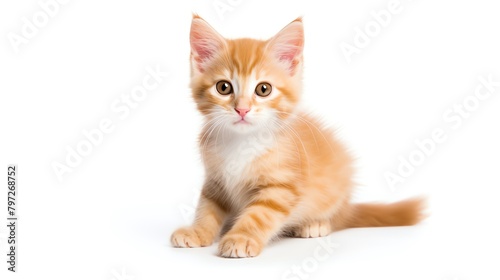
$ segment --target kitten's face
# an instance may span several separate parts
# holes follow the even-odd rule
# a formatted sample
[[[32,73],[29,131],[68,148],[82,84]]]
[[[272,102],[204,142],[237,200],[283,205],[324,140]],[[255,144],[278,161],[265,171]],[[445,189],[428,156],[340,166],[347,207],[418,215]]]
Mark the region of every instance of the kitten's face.
[[[266,41],[247,39],[227,40],[222,37],[202,19],[194,16],[191,29],[191,57],[192,79],[191,84],[193,95],[199,110],[208,120],[222,129],[244,134],[281,125],[279,121],[290,117],[299,100],[301,88],[301,74],[303,35],[302,24],[300,20],[294,21],[272,38]]]

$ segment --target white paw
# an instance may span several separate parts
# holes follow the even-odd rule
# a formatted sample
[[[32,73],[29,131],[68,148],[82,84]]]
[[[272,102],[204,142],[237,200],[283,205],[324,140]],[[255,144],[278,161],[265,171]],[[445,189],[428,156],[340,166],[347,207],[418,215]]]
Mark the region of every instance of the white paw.
[[[331,233],[332,230],[331,225],[329,221],[325,222],[324,221],[322,222],[313,222],[305,225],[298,229],[299,230],[295,233],[300,237],[305,238],[310,238],[321,237],[326,236]]]

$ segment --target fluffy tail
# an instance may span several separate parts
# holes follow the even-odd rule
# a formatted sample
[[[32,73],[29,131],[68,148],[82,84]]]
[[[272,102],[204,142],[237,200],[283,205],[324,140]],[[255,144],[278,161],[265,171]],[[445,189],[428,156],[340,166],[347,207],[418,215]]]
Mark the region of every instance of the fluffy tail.
[[[373,227],[396,226],[408,226],[416,224],[426,217],[422,212],[425,207],[425,199],[421,198],[414,198],[390,204],[380,204],[370,203],[352,204],[342,213],[340,213],[340,219],[334,219],[335,223],[334,227],[339,230],[339,229],[359,227]]]

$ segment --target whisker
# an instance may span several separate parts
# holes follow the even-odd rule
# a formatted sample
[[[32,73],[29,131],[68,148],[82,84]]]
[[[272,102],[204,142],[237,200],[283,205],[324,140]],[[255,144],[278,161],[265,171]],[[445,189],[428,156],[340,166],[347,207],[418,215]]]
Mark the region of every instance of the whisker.
[[[304,144],[300,137],[293,127],[285,123],[281,123],[277,121],[275,121],[276,124],[282,128],[284,132],[288,133],[288,134],[294,143],[295,147],[296,147],[299,161],[300,165],[300,169],[302,172],[302,157],[301,155],[299,146],[296,141],[295,138],[299,141],[306,157],[306,161],[309,167],[309,165],[310,160],[307,153],[307,149],[306,149]]]
[[[299,115],[295,113],[291,113],[283,111],[278,111],[278,112],[296,117],[296,119],[303,122],[307,126],[311,133],[315,141],[317,147],[319,150],[318,141],[317,143],[316,137],[312,131],[311,127],[315,129],[322,137],[325,143],[327,144],[331,151],[333,151],[333,149],[330,144],[330,141],[325,137],[324,132],[324,131],[316,126],[317,125],[313,123],[304,118]]]

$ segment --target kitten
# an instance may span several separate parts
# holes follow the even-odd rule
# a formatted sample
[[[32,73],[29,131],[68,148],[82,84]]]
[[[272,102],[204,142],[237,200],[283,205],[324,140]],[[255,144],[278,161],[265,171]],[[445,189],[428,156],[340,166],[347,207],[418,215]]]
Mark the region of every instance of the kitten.
[[[257,256],[271,239],[284,234],[305,238],[325,236],[336,230],[353,227],[394,226],[414,225],[421,220],[422,199],[413,199],[391,204],[351,204],[350,199],[353,188],[353,174],[352,159],[344,147],[335,137],[334,133],[322,125],[318,119],[301,111],[299,107],[302,84],[303,50],[304,40],[302,19],[297,19],[289,24],[270,39],[265,41],[246,39],[229,40],[222,37],[203,19],[195,15],[192,20],[190,36],[191,50],[191,82],[192,94],[198,109],[206,119],[199,140],[206,176],[193,225],[179,229],[172,234],[171,241],[175,247],[192,247],[209,246],[223,233],[218,246],[218,254],[223,257],[241,258]]]

